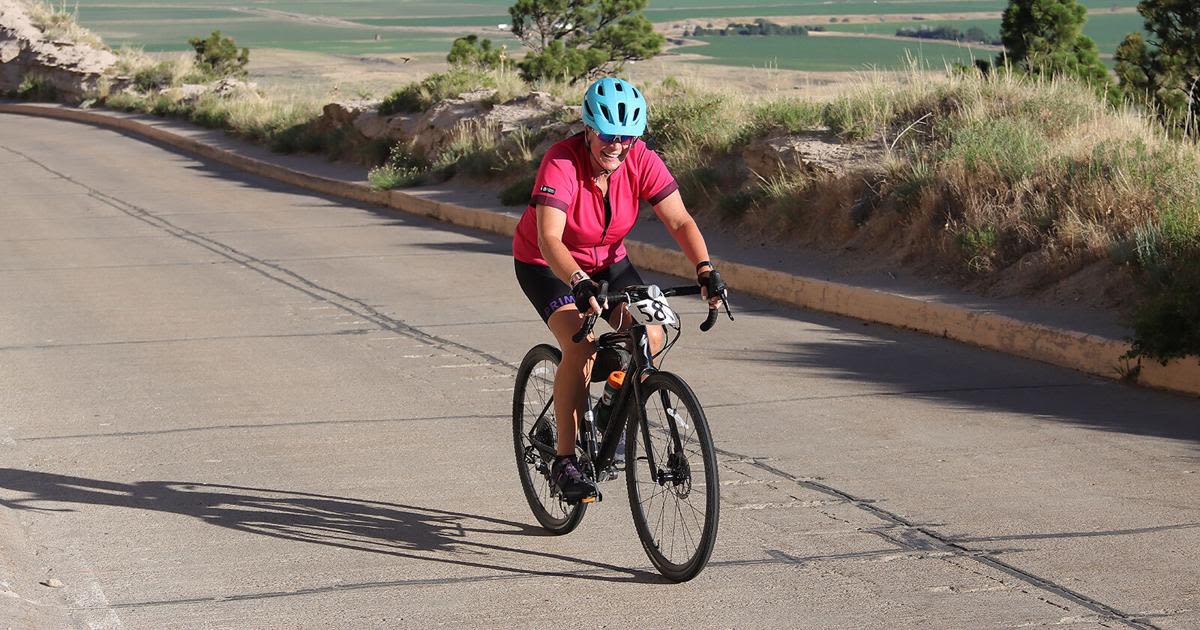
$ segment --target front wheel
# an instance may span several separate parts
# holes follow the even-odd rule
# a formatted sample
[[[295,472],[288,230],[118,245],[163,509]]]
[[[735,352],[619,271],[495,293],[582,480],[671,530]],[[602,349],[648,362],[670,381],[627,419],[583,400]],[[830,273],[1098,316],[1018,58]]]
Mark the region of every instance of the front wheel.
[[[680,582],[692,579],[705,567],[715,545],[719,516],[719,485],[715,450],[703,410],[696,396],[683,380],[668,372],[655,372],[642,385],[641,418],[630,418],[626,436],[627,484],[633,520],[640,540],[653,565],[667,578]]]
[[[556,422],[553,407],[553,385],[561,354],[558,349],[541,343],[531,349],[524,358],[517,373],[514,390],[513,415],[513,438],[520,481],[527,501],[536,519],[548,531],[555,534],[566,534],[573,530],[583,517],[587,507],[585,503],[569,504],[554,492],[550,478],[550,467],[554,459],[557,436]]]

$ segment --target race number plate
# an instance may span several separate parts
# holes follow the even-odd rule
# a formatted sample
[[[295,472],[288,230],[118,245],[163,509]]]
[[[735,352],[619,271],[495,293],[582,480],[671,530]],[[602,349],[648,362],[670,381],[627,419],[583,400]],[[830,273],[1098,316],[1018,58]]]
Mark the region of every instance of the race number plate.
[[[650,296],[646,299],[631,304],[629,309],[633,318],[642,324],[651,325],[668,325],[677,323],[676,316],[659,288],[651,285],[649,292]]]

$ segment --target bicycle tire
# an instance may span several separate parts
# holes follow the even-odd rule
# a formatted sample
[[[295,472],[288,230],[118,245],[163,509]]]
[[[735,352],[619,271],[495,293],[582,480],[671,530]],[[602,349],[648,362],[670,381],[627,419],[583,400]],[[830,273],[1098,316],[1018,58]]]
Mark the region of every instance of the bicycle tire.
[[[690,580],[700,573],[706,565],[715,546],[719,517],[719,484],[716,455],[707,421],[697,396],[681,378],[667,372],[654,372],[642,383],[641,418],[631,418],[626,429],[626,478],[631,511],[638,536],[653,565],[668,579],[678,582]],[[672,475],[652,477],[646,450],[653,451],[656,469]],[[675,431],[683,448],[676,447],[666,409],[674,409]],[[664,392],[670,400],[665,406],[662,399]],[[703,472],[696,474],[697,463],[703,467]],[[652,513],[659,502],[659,513]],[[689,525],[696,525],[692,533]]]
[[[542,410],[546,409],[543,420],[549,428],[549,446],[553,449],[556,430],[552,405],[548,406],[553,390],[554,373],[561,359],[561,352],[556,348],[546,344],[539,344],[531,349],[522,360],[515,381],[513,405],[513,437],[518,472],[524,495],[534,516],[542,527],[556,535],[568,534],[578,525],[586,511],[587,503],[570,504],[551,494],[549,471],[552,460],[534,446],[530,439]]]

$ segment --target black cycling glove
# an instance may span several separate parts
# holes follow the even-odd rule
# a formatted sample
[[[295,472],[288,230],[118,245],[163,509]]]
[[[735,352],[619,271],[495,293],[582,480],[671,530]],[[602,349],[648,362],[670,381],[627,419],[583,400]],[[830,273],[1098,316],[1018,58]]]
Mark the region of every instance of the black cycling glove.
[[[727,286],[723,281],[718,271],[712,267],[702,272],[699,272],[697,278],[697,284],[707,290],[707,297],[710,299],[721,294],[726,290]]]
[[[586,313],[590,308],[590,298],[596,297],[599,304],[599,299],[600,287],[595,281],[588,278],[583,278],[574,284],[571,288],[571,293],[574,297],[576,306],[580,313]]]

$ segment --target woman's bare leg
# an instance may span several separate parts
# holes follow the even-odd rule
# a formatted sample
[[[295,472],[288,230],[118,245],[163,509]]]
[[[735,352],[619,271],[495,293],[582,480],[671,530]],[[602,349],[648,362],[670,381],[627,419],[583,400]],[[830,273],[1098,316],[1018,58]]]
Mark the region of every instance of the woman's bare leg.
[[[578,421],[586,410],[586,392],[596,348],[591,336],[578,343],[572,342],[572,337],[578,332],[584,320],[574,304],[569,304],[551,314],[547,324],[554,335],[562,352],[562,360],[558,367],[554,383],[554,407],[558,437],[556,451],[560,457],[574,454]]]

